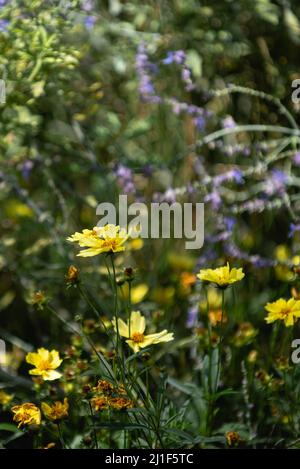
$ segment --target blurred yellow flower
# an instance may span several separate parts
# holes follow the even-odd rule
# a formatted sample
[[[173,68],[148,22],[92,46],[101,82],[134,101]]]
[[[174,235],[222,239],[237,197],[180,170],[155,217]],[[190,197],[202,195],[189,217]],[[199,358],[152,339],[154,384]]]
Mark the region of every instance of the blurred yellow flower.
[[[144,298],[147,295],[149,288],[147,284],[142,283],[131,288],[131,303],[134,304],[140,303]],[[129,298],[129,287],[127,283],[122,287],[122,292],[126,300]]]
[[[238,432],[234,431],[227,431],[225,437],[226,435],[226,441],[228,446],[236,446],[241,442],[241,438]]]
[[[76,256],[87,257],[95,256],[102,253],[113,253],[123,251],[125,250],[125,243],[129,237],[129,235],[124,228],[112,224],[108,224],[103,227],[95,227],[91,230],[85,228],[81,233],[77,232],[66,239],[69,241],[78,243],[80,247],[88,248],[81,251]]]
[[[258,332],[251,323],[247,322],[242,322],[244,323],[241,323],[232,340],[232,343],[237,347],[241,347],[245,345],[250,343],[256,336]]]
[[[266,311],[269,313],[265,320],[268,323],[272,323],[276,321],[276,320],[280,320],[284,321],[286,327],[293,326],[296,321],[296,319],[300,317],[300,300],[295,300],[294,298],[290,298],[288,301],[281,298],[276,301],[272,303],[268,303],[265,307]]]
[[[228,319],[225,313],[222,314],[222,310],[210,310],[208,314],[209,320],[211,324],[213,327],[222,322],[223,324],[227,322],[228,320]]]
[[[11,411],[15,414],[13,418],[14,422],[18,422],[18,428],[23,425],[40,425],[41,421],[41,414],[40,410],[35,404],[31,403],[23,403],[25,404],[17,405],[11,408]]]
[[[114,397],[110,399],[109,400],[109,406],[115,410],[122,410],[135,407],[134,406],[134,404],[132,400],[126,397]]]
[[[7,215],[11,218],[33,217],[33,212],[31,208],[27,205],[14,199],[9,201],[6,205],[6,209],[5,210]]]
[[[6,393],[5,391],[1,390],[0,391],[0,405],[6,405],[10,403],[10,402],[13,398],[13,396]]]
[[[78,281],[79,275],[79,270],[76,266],[72,265],[68,268],[68,270],[66,275],[66,279],[69,284],[74,284]]]
[[[127,325],[122,319],[118,319],[118,328],[119,334],[127,339],[126,341],[132,350],[136,353],[142,348],[146,347],[150,345],[164,342],[168,342],[174,340],[173,333],[170,333],[166,330],[160,331],[162,332],[146,335],[144,335],[146,324],[145,317],[141,315],[140,311],[133,311],[131,314],[130,321],[127,321]],[[114,328],[117,332],[117,325],[115,317],[113,321]]]
[[[26,356],[26,362],[35,366],[35,368],[29,371],[29,374],[34,375],[41,376],[45,380],[51,381],[59,378],[63,375],[55,370],[62,364],[62,359],[60,359],[59,352],[55,350],[49,351],[44,348],[39,348],[37,353],[30,352]]]
[[[207,302],[208,299],[209,308],[213,310],[217,310],[221,308],[222,302],[222,295],[220,291],[212,286],[208,286],[206,291],[207,293],[207,301],[206,298],[204,298],[200,303],[200,307],[202,311],[206,311],[207,307]]]
[[[160,305],[164,305],[165,306],[170,304],[173,300],[175,293],[176,292],[174,287],[172,286],[168,286],[166,287],[158,287],[154,289],[153,290],[151,296],[154,301]]]
[[[134,238],[130,240],[129,248],[132,250],[141,250],[144,245],[144,241],[140,238]]]
[[[202,269],[197,276],[200,280],[213,283],[221,288],[225,288],[234,283],[239,281],[243,279],[245,275],[243,272],[242,268],[237,269],[235,268],[230,269],[229,262],[227,265],[219,268],[213,269]]]
[[[57,401],[53,403],[55,404],[50,405],[44,402],[41,403],[41,407],[44,414],[47,418],[53,421],[62,419],[63,418],[68,417],[68,415],[69,405],[67,397],[66,399],[65,397],[63,402]]]
[[[105,410],[109,408],[109,402],[107,397],[97,396],[96,396],[91,399],[91,403],[93,407],[96,411]]]

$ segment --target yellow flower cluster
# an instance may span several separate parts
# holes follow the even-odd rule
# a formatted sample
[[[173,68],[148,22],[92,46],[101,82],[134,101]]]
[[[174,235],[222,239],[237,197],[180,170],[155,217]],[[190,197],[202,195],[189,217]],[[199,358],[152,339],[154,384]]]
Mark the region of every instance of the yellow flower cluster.
[[[91,400],[91,404],[96,411],[107,410],[120,410],[129,409],[134,407],[134,403],[127,395],[125,390],[123,386],[116,387],[111,383],[105,380],[99,380],[96,387],[93,388],[93,390],[96,394]]]

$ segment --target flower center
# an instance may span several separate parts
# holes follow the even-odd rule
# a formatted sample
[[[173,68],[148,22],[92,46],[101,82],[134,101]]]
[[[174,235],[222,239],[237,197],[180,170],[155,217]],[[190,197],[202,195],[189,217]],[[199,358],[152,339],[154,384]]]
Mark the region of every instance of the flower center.
[[[50,364],[49,361],[45,360],[43,361],[41,361],[38,366],[38,369],[45,371],[51,370],[52,369]]]
[[[288,316],[288,315],[291,311],[290,309],[286,309],[281,311],[281,316],[284,318]]]
[[[132,337],[133,342],[138,343],[139,343],[143,342],[144,338],[144,334],[137,332],[135,332],[133,333],[131,339]]]

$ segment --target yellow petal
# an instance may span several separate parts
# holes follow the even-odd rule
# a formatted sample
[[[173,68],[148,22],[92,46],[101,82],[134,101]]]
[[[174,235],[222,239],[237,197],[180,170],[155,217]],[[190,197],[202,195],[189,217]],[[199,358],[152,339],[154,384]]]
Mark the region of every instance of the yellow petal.
[[[130,334],[132,335],[133,332],[137,332],[141,334],[143,334],[145,330],[146,324],[145,317],[141,315],[140,311],[132,311],[130,318]]]

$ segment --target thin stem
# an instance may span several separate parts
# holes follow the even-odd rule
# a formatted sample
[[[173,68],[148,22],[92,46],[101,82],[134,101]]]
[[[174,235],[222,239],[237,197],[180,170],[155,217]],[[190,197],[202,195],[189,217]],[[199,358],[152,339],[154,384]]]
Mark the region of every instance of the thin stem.
[[[217,375],[216,386],[216,390],[218,389],[220,380],[220,374],[221,360],[223,341],[224,336],[223,331],[224,309],[225,305],[225,291],[226,290],[222,289],[222,310],[221,314],[220,331],[220,338],[218,348],[219,351],[218,356]]]
[[[88,401],[91,417],[93,431],[95,444],[96,449],[98,449],[97,432],[96,434],[95,423],[94,425],[95,421],[93,410],[90,401]]]
[[[66,445],[63,438],[61,429],[60,422],[57,422],[57,426],[59,438],[62,448],[63,449],[67,448],[66,447]]]

